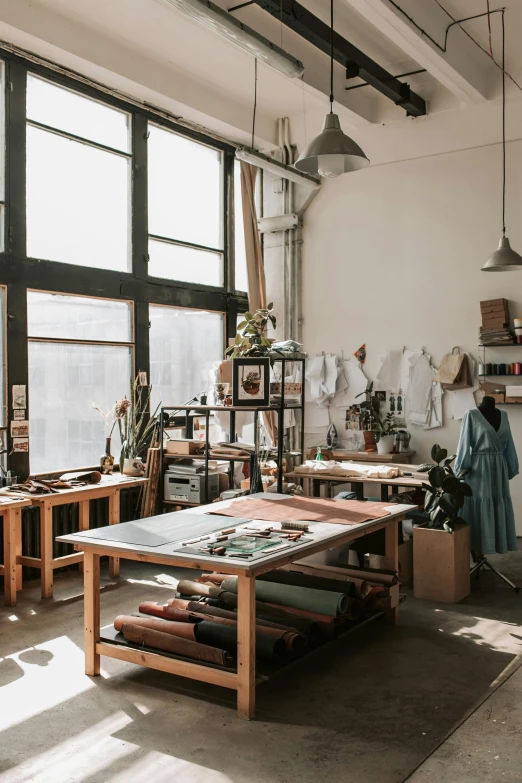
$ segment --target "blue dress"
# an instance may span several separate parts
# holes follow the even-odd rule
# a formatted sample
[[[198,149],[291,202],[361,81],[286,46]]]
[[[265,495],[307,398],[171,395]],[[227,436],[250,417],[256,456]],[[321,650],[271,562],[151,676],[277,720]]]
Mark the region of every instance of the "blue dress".
[[[476,553],[491,554],[517,550],[517,544],[514,515],[508,482],[519,473],[519,465],[507,414],[501,410],[501,421],[498,433],[478,408],[467,410],[463,419],[455,466],[455,472],[468,468],[470,472],[464,479],[472,488],[473,496],[466,499],[461,515],[471,527],[471,550]]]

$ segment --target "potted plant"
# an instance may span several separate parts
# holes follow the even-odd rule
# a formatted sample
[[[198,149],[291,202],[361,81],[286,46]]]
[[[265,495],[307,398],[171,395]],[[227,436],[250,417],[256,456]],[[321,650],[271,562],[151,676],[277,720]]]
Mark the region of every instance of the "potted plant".
[[[394,428],[395,421],[395,417],[392,412],[388,412],[384,420],[385,421],[378,420],[381,429],[375,431],[374,435],[377,446],[377,452],[380,454],[390,454],[394,445],[397,432]]]
[[[276,329],[276,318],[273,313],[273,303],[270,303],[266,309],[259,309],[253,314],[249,312],[245,312],[245,320],[238,324],[236,337],[234,343],[225,350],[225,356],[229,355],[233,359],[241,357],[263,357],[268,355],[271,349],[271,342],[266,336],[266,331],[269,323]]]
[[[456,455],[448,456],[448,451],[435,444],[431,452],[433,463],[420,465],[417,471],[428,474],[429,483],[422,484],[425,494],[424,508],[426,516],[426,524],[413,527],[414,551],[414,595],[418,598],[455,604],[470,594],[470,528],[460,514],[465,498],[472,495],[471,487],[463,480],[468,471],[455,472],[451,467]]]
[[[131,389],[130,400],[125,397],[116,404],[115,409],[116,418],[118,423],[121,441],[120,464],[120,470],[124,475],[141,476],[145,471],[145,466],[142,460],[142,456],[150,444],[154,429],[157,423],[157,415],[161,403],[159,403],[153,414],[147,419],[147,412],[150,406],[150,387],[141,386],[137,377]]]

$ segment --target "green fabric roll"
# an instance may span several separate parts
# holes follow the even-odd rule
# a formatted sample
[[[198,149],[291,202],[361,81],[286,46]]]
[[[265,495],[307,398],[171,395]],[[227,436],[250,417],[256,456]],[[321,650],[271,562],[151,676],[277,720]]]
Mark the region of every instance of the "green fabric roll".
[[[256,598],[259,600],[328,615],[333,617],[346,612],[348,607],[348,596],[344,593],[317,589],[256,580]],[[224,591],[237,593],[237,578],[225,579],[221,586]]]

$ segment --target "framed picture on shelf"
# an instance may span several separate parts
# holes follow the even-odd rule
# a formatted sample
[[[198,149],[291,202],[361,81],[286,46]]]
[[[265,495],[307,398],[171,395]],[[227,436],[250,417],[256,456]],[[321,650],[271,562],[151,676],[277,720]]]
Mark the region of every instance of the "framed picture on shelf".
[[[270,402],[270,362],[268,358],[255,358],[245,357],[233,359],[232,364],[233,381],[232,386],[232,406],[268,406]]]

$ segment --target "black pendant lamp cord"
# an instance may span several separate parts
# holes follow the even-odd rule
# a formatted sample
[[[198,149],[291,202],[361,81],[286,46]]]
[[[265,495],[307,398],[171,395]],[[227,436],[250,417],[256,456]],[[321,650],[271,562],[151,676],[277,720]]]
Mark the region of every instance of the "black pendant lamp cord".
[[[330,113],[333,113],[334,91],[334,26],[334,15],[333,0],[331,0],[331,43],[330,52],[331,56],[330,71]]]
[[[506,233],[505,219],[506,203],[506,109],[505,86],[505,25],[504,20],[505,10],[502,8],[502,93],[502,134],[503,156],[503,200],[502,213],[503,237]]]
[[[254,72],[254,100],[252,122],[252,137],[251,146],[253,150],[255,146],[255,126],[256,120],[257,98],[257,78],[258,80],[257,71],[257,58],[254,58],[255,65]]]

